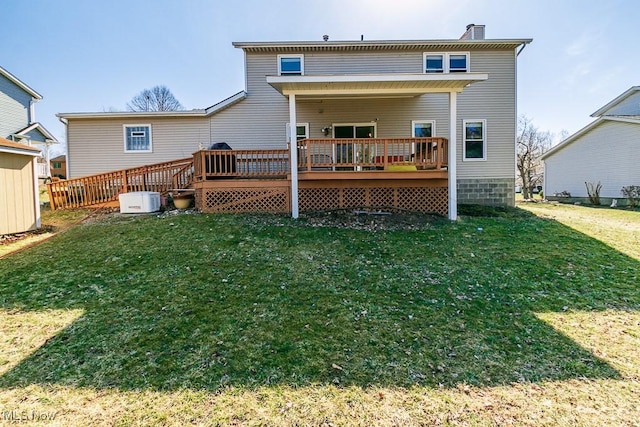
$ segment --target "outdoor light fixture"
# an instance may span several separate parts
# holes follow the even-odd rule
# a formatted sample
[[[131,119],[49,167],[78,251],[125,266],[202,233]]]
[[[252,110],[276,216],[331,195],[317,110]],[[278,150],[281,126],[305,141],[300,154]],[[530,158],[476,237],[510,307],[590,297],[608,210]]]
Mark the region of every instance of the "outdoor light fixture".
[[[332,126],[329,126],[322,128],[321,131],[324,135],[324,136],[328,136],[328,135],[331,131],[332,130]]]

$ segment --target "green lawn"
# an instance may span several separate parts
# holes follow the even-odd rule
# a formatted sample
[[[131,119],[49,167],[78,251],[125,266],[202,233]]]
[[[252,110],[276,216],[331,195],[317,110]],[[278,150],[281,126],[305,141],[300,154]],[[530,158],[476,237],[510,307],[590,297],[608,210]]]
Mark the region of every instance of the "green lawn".
[[[113,217],[76,226],[38,246],[0,260],[0,406],[1,416],[27,414],[55,415],[55,420],[39,420],[44,425],[509,425],[634,425],[640,417],[640,313],[640,257],[637,252],[639,212],[628,212],[592,209],[572,220],[572,213],[584,208],[538,204],[492,216],[465,216],[458,222],[437,221],[413,231],[374,231],[305,226],[305,222],[272,217],[204,215]],[[594,212],[609,219],[611,226],[629,221],[627,232],[610,234],[584,224]]]

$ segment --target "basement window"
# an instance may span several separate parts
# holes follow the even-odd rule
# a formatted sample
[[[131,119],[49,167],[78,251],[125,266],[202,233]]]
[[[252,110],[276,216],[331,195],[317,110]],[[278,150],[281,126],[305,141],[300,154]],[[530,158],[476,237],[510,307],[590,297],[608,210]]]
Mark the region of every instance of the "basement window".
[[[146,124],[144,125],[123,125],[124,131],[124,152],[136,152],[140,153],[147,152],[152,152],[151,124]]]

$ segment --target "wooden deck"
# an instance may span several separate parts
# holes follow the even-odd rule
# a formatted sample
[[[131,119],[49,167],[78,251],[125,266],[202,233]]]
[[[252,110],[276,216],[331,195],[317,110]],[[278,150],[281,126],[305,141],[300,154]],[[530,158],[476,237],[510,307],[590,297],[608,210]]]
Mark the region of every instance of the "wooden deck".
[[[369,139],[306,139],[297,142],[298,195],[300,211],[342,208],[393,208],[447,214],[447,184],[448,142],[446,138],[373,138]],[[291,175],[289,149],[268,149],[264,150],[202,150],[195,153],[192,158],[56,182],[48,184],[52,210],[108,204],[117,204],[118,194],[131,191],[155,191],[165,194],[173,190],[194,189],[196,197],[196,207],[205,212],[291,212]]]

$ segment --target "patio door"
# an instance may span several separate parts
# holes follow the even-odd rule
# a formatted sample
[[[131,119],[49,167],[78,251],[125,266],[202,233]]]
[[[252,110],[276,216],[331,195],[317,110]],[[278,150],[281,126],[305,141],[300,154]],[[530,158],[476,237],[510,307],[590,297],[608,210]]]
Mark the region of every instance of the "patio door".
[[[335,163],[346,163],[351,164],[371,161],[369,158],[375,154],[370,152],[369,145],[365,146],[361,144],[349,143],[336,143],[334,150]],[[337,124],[333,125],[333,137],[336,139],[348,139],[375,138],[376,130],[375,124],[368,123],[366,124]],[[358,167],[350,167],[348,168],[337,168],[337,170],[354,170]]]

